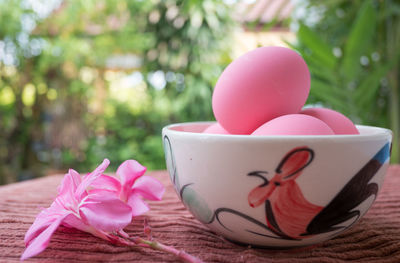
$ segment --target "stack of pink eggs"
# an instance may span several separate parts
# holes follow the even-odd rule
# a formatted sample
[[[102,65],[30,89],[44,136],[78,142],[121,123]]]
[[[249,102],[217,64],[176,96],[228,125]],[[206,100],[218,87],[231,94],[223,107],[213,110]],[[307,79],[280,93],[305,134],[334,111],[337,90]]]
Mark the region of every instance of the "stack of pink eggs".
[[[346,134],[360,134],[354,124],[344,115],[336,111],[324,108],[312,108],[302,109],[307,99],[310,89],[310,75],[307,65],[300,55],[291,49],[280,47],[262,47],[249,52],[232,62],[224,71],[218,80],[214,90],[212,101],[213,110],[217,123],[208,127],[203,133],[226,134],[271,135],[323,135]]]

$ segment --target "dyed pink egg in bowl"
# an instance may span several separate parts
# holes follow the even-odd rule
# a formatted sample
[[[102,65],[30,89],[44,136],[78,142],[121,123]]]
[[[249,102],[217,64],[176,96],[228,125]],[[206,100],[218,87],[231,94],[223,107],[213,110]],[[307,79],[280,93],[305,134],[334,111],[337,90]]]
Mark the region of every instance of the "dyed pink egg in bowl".
[[[356,125],[360,134],[344,135],[280,135],[258,136],[203,133],[213,122],[196,122],[169,125],[163,128],[162,134],[167,168],[177,194],[185,206],[195,218],[207,226],[213,231],[231,241],[242,244],[274,248],[285,248],[305,246],[325,241],[334,237],[356,223],[367,211],[374,201],[381,187],[389,163],[392,132],[384,128]]]
[[[221,134],[229,134],[219,123],[215,123],[215,124],[209,126],[202,132],[204,133]]]

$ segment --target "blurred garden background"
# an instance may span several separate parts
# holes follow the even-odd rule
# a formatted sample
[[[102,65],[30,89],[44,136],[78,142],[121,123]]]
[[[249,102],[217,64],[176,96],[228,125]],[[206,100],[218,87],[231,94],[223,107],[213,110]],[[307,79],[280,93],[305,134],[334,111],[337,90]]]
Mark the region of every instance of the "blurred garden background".
[[[303,55],[312,73],[311,93],[307,104],[325,106],[344,113],[356,123],[390,128],[394,133],[392,162],[399,162],[399,125],[400,0],[326,0],[219,0],[118,0],[0,0],[0,185],[55,173],[63,173],[69,167],[82,171],[90,171],[105,158],[109,158],[114,169],[125,159],[136,159],[152,170],[165,168],[161,136],[161,127],[174,122],[213,120],[211,101],[213,87],[222,70],[236,57],[259,46],[278,45],[292,47]]]

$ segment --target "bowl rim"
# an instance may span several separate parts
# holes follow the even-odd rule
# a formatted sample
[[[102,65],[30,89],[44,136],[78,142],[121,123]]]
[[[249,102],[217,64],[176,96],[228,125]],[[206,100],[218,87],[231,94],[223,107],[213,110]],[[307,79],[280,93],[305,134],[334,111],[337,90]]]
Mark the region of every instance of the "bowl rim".
[[[186,122],[169,124],[162,129],[163,136],[168,133],[170,135],[178,135],[184,137],[190,137],[202,139],[214,139],[237,140],[262,141],[272,141],[283,140],[288,141],[301,139],[302,141],[306,140],[317,141],[329,141],[336,140],[343,141],[366,140],[385,138],[392,138],[393,132],[388,129],[380,127],[363,125],[355,125],[360,132],[360,134],[341,135],[259,135],[255,136],[226,134],[217,134],[183,131],[173,129],[174,127],[196,125],[210,125],[216,123],[215,121],[199,121],[195,122]]]

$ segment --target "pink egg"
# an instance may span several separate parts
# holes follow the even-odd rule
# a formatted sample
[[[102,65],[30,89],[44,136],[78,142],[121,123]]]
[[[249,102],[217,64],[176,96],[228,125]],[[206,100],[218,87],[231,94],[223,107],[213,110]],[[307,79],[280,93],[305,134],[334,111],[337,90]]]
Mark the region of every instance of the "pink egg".
[[[264,124],[254,131],[251,135],[334,135],[334,133],[330,127],[322,121],[314,117],[302,114],[289,114],[274,119]]]
[[[359,134],[358,130],[355,126],[352,121],[342,114],[336,111],[330,109],[322,108],[309,108],[301,111],[300,113],[315,117],[321,120],[327,124],[331,128],[335,134]]]
[[[206,128],[203,132],[203,133],[216,134],[230,134],[218,123],[214,123],[216,124],[213,124]]]
[[[255,129],[268,121],[281,115],[298,113],[304,105],[309,93],[310,85],[310,74],[306,64],[302,57],[294,51],[290,49],[281,47],[261,47],[247,53],[232,62],[223,72],[217,82],[213,93],[212,104],[215,117],[220,124],[229,132],[233,134],[251,134]]]

